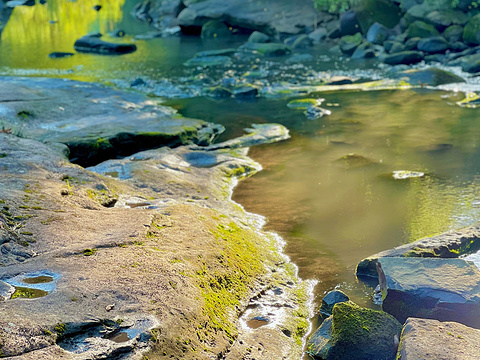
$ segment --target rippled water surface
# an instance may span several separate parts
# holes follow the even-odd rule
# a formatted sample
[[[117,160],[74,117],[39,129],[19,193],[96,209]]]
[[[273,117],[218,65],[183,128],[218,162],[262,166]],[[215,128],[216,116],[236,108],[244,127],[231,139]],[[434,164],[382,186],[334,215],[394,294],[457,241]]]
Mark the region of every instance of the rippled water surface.
[[[0,75],[60,76],[85,81],[100,81],[128,88],[131,81],[140,77],[151,83],[154,94],[175,98],[166,103],[176,108],[184,115],[223,124],[227,129],[222,139],[242,134],[242,129],[253,123],[278,122],[291,129],[291,139],[277,144],[252,148],[250,155],[264,166],[264,171],[242,182],[235,191],[234,198],[249,211],[267,216],[270,221],[267,228],[279,232],[287,241],[286,251],[298,265],[302,278],[318,278],[317,295],[339,286],[361,303],[370,291],[356,282],[353,274],[356,263],[368,255],[426,236],[471,224],[479,218],[480,124],[478,110],[461,108],[454,104],[464,96],[460,94],[428,90],[327,92],[313,95],[325,99],[323,106],[332,111],[332,115],[309,121],[301,111],[287,108],[287,100],[258,99],[247,101],[194,97],[202,83],[209,83],[213,76],[236,75],[249,70],[266,71],[271,82],[278,78],[300,82],[315,79],[322,71],[339,67],[332,58],[319,56],[309,67],[297,66],[283,67],[283,59],[266,59],[238,64],[229,69],[210,69],[187,68],[181,64],[198,51],[237,46],[246,39],[238,35],[230,42],[212,41],[203,42],[195,37],[172,37],[136,41],[135,36],[152,30],[147,24],[136,21],[130,15],[135,0],[103,0],[101,11],[92,10],[97,1],[72,1],[49,0],[47,4],[16,8],[1,36],[0,47]],[[104,56],[77,53],[70,58],[52,59],[47,56],[53,51],[73,52],[74,41],[87,33],[99,31],[105,34],[118,29],[125,31],[127,37],[120,39],[105,36],[108,41],[135,42],[138,48],[135,53],[119,56]],[[423,172],[426,176],[402,180],[394,180],[391,173],[398,170]],[[347,66],[353,69],[369,65],[361,63],[352,63]]]

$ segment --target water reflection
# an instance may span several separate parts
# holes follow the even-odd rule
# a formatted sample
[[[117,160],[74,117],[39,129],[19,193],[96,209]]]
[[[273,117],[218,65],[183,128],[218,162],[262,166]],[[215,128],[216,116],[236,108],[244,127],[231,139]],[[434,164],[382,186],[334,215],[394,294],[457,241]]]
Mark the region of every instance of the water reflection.
[[[353,274],[356,262],[369,255],[423,237],[471,224],[479,218],[480,156],[477,140],[480,134],[476,110],[461,108],[453,105],[459,95],[423,90],[418,91],[344,92],[320,94],[329,103],[339,103],[339,107],[331,107],[332,115],[315,121],[306,120],[301,111],[289,110],[284,102],[261,100],[254,104],[193,99],[171,102],[184,114],[191,116],[199,111],[205,119],[232,125],[232,119],[237,119],[237,128],[249,122],[279,122],[291,129],[292,137],[289,141],[250,149],[250,156],[262,164],[264,171],[240,183],[233,197],[249,211],[266,215],[270,220],[267,228],[278,232],[288,240],[286,251],[299,266],[301,277],[320,279],[318,293],[322,294],[338,285],[360,299],[370,292],[355,281]],[[395,180],[392,173],[397,170],[424,172],[424,176]],[[245,116],[237,116],[241,111]]]

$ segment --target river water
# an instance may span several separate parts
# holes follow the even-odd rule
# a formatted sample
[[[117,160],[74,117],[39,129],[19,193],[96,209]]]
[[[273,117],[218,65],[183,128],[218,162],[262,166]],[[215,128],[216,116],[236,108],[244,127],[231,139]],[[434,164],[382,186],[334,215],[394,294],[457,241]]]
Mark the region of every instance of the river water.
[[[325,99],[323,106],[331,111],[331,115],[314,120],[308,120],[302,111],[287,108],[288,100],[260,98],[252,100],[218,99],[202,97],[201,87],[216,78],[233,77],[247,71],[264,72],[266,81],[288,80],[300,83],[344,72],[351,75],[365,74],[371,78],[382,76],[382,68],[370,70],[372,63],[340,63],[321,47],[314,50],[315,60],[307,66],[285,64],[283,59],[266,59],[235,64],[229,69],[211,69],[187,68],[181,64],[199,51],[238,46],[246,37],[238,36],[226,43],[221,41],[202,41],[196,37],[174,37],[139,40],[133,37],[153,30],[147,24],[136,21],[130,16],[135,0],[103,0],[100,12],[93,10],[96,1],[49,0],[47,4],[16,8],[2,35],[0,45],[0,75],[16,75],[62,77],[85,81],[98,81],[127,88],[134,79],[143,78],[147,85],[140,90],[168,99],[166,104],[175,108],[183,115],[223,124],[226,128],[223,139],[242,134],[242,129],[254,123],[276,122],[287,126],[291,132],[291,140],[252,148],[249,155],[265,167],[262,172],[240,183],[233,198],[251,212],[266,216],[269,220],[267,227],[283,236],[287,243],[286,252],[299,267],[300,277],[319,280],[316,292],[318,299],[328,290],[341,288],[360,304],[366,304],[372,290],[355,281],[354,266],[363,258],[380,251],[430,235],[472,224],[480,216],[480,124],[477,110],[459,107],[455,103],[464,97],[461,93],[429,90],[361,91],[333,91],[309,95]],[[135,53],[119,56],[104,56],[77,53],[69,58],[51,59],[48,54],[55,51],[73,52],[74,40],[90,32],[108,33],[120,29],[128,35],[120,41],[136,42],[138,49]],[[401,170],[423,172],[423,177],[394,180],[392,172]]]

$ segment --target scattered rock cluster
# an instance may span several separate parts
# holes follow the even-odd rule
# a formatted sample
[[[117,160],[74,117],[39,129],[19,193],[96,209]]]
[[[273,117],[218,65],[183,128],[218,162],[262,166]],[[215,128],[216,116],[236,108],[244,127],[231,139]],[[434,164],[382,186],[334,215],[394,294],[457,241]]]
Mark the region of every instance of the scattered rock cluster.
[[[356,274],[359,279],[373,286],[378,283],[376,294],[380,300],[382,311],[361,308],[352,303],[346,295],[337,290],[330,292],[324,297],[320,311],[321,316],[326,319],[309,340],[308,351],[315,359],[377,359],[388,360],[399,359],[403,360],[422,359],[478,359],[480,355],[480,277],[480,271],[475,264],[459,257],[476,252],[480,246],[480,226],[475,225],[456,232],[450,232],[418,241],[379,253],[361,261],[357,266]]]

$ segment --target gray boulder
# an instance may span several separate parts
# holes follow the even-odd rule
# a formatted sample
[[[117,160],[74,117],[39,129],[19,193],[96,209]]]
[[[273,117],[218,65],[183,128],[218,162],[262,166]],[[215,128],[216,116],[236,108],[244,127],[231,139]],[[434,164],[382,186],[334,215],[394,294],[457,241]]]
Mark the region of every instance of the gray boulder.
[[[358,360],[392,360],[395,356],[397,343],[402,326],[395,318],[385,312],[363,308],[349,301],[336,304],[333,309],[333,315],[324,321],[307,342],[307,353],[316,359],[337,360],[353,359]]]
[[[480,271],[474,264],[461,259],[384,257],[378,260],[381,264],[386,277],[387,289],[387,294],[383,302],[383,310],[395,316],[400,322],[404,322],[408,317],[416,317],[459,322],[476,328],[480,328],[480,319],[478,315],[480,311]]]
[[[147,149],[169,144],[172,146],[189,143],[208,144],[213,134],[224,128],[199,120],[177,117],[168,108],[151,104],[147,97],[133,93],[125,93],[95,84],[57,79],[36,78],[34,79],[2,77],[0,91],[3,113],[0,126],[11,128],[14,133],[21,132],[23,137],[43,142],[66,144],[70,150],[70,159],[86,166],[111,158],[126,156]]]
[[[449,44],[444,38],[440,36],[435,36],[437,37],[433,37],[422,39],[418,42],[417,47],[418,50],[429,53],[438,53],[445,52],[448,48],[449,50]]]
[[[383,44],[384,42],[388,37],[391,33],[391,31],[381,24],[376,22],[377,23],[372,24],[367,33],[366,38],[369,42],[376,44]]]
[[[463,41],[468,44],[471,45],[479,45],[480,43],[480,14],[478,14],[468,21],[464,28],[463,35]]]
[[[321,308],[320,309],[320,313],[323,318],[326,318],[332,315],[333,308],[335,304],[342,302],[346,302],[349,301],[349,297],[344,293],[341,291],[337,290],[333,290],[328,293],[327,294],[322,300]]]
[[[376,57],[379,52],[381,51],[378,49],[382,47],[378,45],[374,45],[368,42],[364,42],[356,48],[352,56],[353,59],[361,59],[372,58]]]
[[[445,29],[442,35],[449,41],[452,42],[456,42],[462,39],[463,31],[463,27],[459,25],[452,25]]]
[[[407,38],[411,38],[415,37],[426,38],[436,36],[440,35],[439,34],[438,30],[432,25],[419,20],[418,20],[409,25],[409,26],[407,30]]]
[[[397,355],[397,359],[406,360],[431,359],[440,360],[476,360],[480,358],[480,331],[455,322],[440,322],[436,320],[432,320],[413,318],[408,318],[403,329]]]
[[[480,53],[476,53],[478,54],[474,54],[461,57],[457,59],[455,63],[449,63],[452,65],[460,65],[463,71],[471,73],[475,73],[480,72]]]
[[[308,35],[312,40],[314,43],[318,43],[325,39],[327,37],[328,33],[327,29],[323,27],[320,27],[315,30]]]
[[[414,37],[409,39],[404,43],[405,49],[406,50],[416,50],[419,42],[422,39],[419,37]]]
[[[305,30],[314,26],[317,21],[317,13],[312,2],[308,0],[300,0],[293,2],[289,0],[278,0],[273,2],[268,0],[259,0],[251,2],[246,2],[243,0],[233,0],[229,1],[219,0],[205,0],[201,1],[193,0],[185,0],[183,4],[187,7],[182,10],[177,19],[179,25],[183,30],[188,29],[197,28],[198,29],[209,20],[216,20],[225,22],[228,26],[250,30],[256,30],[270,35],[277,34],[297,34],[305,32]]]
[[[267,35],[258,31],[255,31],[249,36],[248,41],[248,42],[257,43],[265,43],[270,42],[270,37]]]
[[[428,257],[455,258],[478,251],[480,248],[480,225],[478,224],[456,231],[451,231],[438,235],[421,239],[414,242],[399,246],[393,249],[386,250],[371,256],[361,261],[357,266],[356,272],[357,276],[362,276],[377,277],[376,264],[377,259],[389,257],[419,257],[424,258]]]
[[[429,12],[426,17],[427,21],[435,26],[439,30],[443,30],[448,27],[452,25],[465,25],[469,19],[468,15],[461,11],[451,10],[434,10],[436,11]]]
[[[408,50],[404,44],[398,42],[394,42],[390,48],[389,51],[389,53],[393,54],[396,53],[404,52],[404,51]]]
[[[384,56],[383,61],[385,63],[391,65],[396,65],[403,64],[408,65],[412,64],[417,63],[423,60],[423,53],[416,51],[402,51],[400,52],[391,54]]]

